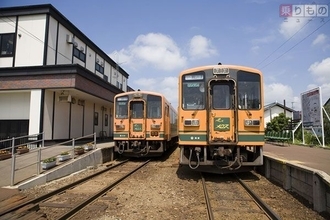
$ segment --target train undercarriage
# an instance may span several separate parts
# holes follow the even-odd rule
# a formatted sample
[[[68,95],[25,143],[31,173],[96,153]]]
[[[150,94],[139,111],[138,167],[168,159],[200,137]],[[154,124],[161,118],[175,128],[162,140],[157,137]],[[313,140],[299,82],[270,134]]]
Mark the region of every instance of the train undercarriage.
[[[253,170],[255,166],[259,166],[263,164],[263,157],[262,146],[241,146],[231,145],[219,146],[211,145],[209,146],[180,146],[180,165],[188,165],[191,169],[203,172],[216,173],[224,174],[227,173],[233,173],[244,172],[248,171]]]
[[[156,157],[160,156],[172,146],[174,145],[174,141],[163,141],[143,140],[125,140],[121,141],[115,141],[115,152],[116,152],[121,155],[125,156],[134,157]]]

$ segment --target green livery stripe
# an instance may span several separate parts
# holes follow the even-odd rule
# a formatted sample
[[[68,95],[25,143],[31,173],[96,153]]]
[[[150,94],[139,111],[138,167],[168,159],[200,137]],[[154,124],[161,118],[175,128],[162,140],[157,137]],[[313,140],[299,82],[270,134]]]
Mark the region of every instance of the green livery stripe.
[[[114,132],[114,138],[128,138],[128,133],[120,133]]]
[[[252,134],[248,135],[249,134],[243,135],[239,134],[238,137],[238,141],[243,142],[264,142],[265,138],[264,140],[264,135],[256,135]]]
[[[207,137],[206,136],[205,132],[204,134],[179,134],[179,140],[182,141],[193,141],[197,142],[201,141],[205,142]]]

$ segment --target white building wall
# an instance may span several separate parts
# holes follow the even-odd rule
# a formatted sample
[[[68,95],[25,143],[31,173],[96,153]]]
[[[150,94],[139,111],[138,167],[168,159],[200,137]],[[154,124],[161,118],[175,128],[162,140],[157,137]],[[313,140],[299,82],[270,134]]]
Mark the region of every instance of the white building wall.
[[[94,73],[95,73],[95,61],[96,63],[95,56],[96,56],[95,51],[94,51],[89,47],[87,47],[86,56],[86,68],[90,71]]]
[[[72,35],[72,33],[63,26],[60,23],[59,27],[58,42],[57,60],[57,64],[72,64],[73,44],[68,44],[66,40],[67,36],[68,35]]]
[[[94,123],[93,118],[94,120],[94,103],[92,103],[87,101],[86,100],[84,108],[85,106],[84,122],[85,120],[84,129],[84,135],[88,135],[93,133],[93,129]]]
[[[52,138],[52,131],[53,113],[53,94],[55,94],[51,91],[47,90],[45,91],[44,104],[44,114],[43,129],[45,133],[45,137],[43,137],[47,140],[51,140]]]
[[[75,138],[83,136],[82,132],[83,118],[83,106],[81,106],[76,103],[75,104],[71,104],[71,138]]]
[[[54,65],[55,63],[56,48],[57,32],[57,27],[58,23],[54,18],[50,17],[49,22],[48,39],[47,57],[47,62],[46,60],[47,65]]]
[[[0,60],[0,67],[12,67],[13,59],[12,57],[2,57]]]
[[[42,92],[39,88],[38,90],[31,90],[30,103],[30,113],[29,120],[30,118],[29,125],[29,135],[36,134],[37,134],[41,131],[39,131],[40,127],[40,118],[41,96]]]
[[[54,139],[69,139],[69,122],[70,124],[69,117],[70,103],[64,102],[59,102],[58,99],[59,93],[56,93],[55,100],[54,124]]]
[[[16,22],[16,17],[2,17],[0,20],[0,33],[13,33],[15,32]]]
[[[104,75],[108,77],[108,82],[111,83],[111,68],[109,63],[105,62],[104,65]]]
[[[18,35],[21,36],[17,38],[16,50],[15,59],[15,66],[31,66],[42,65],[43,63],[45,36],[46,18],[46,14],[40,15],[20,16],[18,19]]]
[[[111,72],[110,83],[115,86],[116,86],[116,78],[117,72],[116,74],[117,70],[114,68],[116,67],[111,66]]]
[[[24,91],[21,92],[1,93],[0,94],[0,120],[6,120],[23,119],[28,120],[30,116],[30,92]]]

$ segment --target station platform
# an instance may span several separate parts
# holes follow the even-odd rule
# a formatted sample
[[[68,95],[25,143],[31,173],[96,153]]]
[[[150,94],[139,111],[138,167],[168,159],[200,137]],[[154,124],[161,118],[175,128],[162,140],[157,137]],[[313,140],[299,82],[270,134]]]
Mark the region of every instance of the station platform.
[[[289,145],[285,144],[285,145],[268,144],[266,143],[264,147],[264,155],[275,158],[282,159],[289,162],[302,165],[325,172],[330,176],[330,147],[312,146],[314,147],[299,145]]]
[[[27,153],[15,156],[15,167],[16,171],[14,177],[14,186],[11,186],[12,178],[12,158],[0,160],[0,171],[1,175],[0,182],[0,188],[21,188],[22,183],[32,179],[41,178],[39,184],[41,184],[45,181],[47,182],[54,178],[59,178],[64,175],[68,175],[77,171],[82,170],[90,166],[95,166],[111,160],[113,159],[113,151],[114,141],[104,142],[96,143],[96,148],[92,150],[87,151],[83,154],[78,156],[65,162],[58,162],[55,168],[47,170],[41,170],[39,175],[37,174],[38,170],[37,165],[38,152],[33,150]],[[45,147],[42,150],[42,159],[51,157],[55,157],[61,153],[61,152],[66,151],[72,154],[73,152],[72,146],[57,145],[49,148]],[[48,177],[53,173],[54,173],[52,177]],[[34,183],[27,186],[28,187],[34,184]],[[101,150],[106,149],[108,150]]]

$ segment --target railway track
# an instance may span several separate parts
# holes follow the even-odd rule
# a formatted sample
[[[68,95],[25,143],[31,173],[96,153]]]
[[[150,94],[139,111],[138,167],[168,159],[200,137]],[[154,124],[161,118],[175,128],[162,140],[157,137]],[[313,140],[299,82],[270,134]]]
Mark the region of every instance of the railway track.
[[[277,220],[281,219],[274,211],[243,182],[238,176],[234,175],[230,177],[226,176],[222,181],[205,181],[205,174],[201,173],[202,182],[207,211],[207,215],[209,220],[220,219],[225,219],[229,217],[237,219],[268,219]]]
[[[84,208],[96,200],[108,191],[110,191],[121,182],[144,166],[149,163],[150,160],[139,162],[135,162],[127,160],[98,172],[94,174],[55,190],[32,200],[30,200],[0,213],[0,219],[69,219],[82,209]]]

